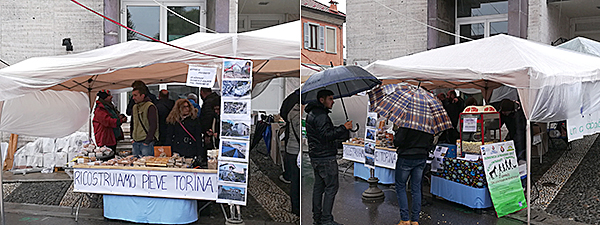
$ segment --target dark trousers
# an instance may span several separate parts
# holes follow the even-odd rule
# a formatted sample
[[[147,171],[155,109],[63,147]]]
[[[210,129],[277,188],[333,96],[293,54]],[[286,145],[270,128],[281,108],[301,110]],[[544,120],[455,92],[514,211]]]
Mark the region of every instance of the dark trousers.
[[[331,157],[323,158],[311,158],[311,164],[313,168],[315,180],[313,190],[313,197],[312,202],[313,206],[312,210],[313,212],[313,220],[317,223],[321,222],[326,223],[334,220],[333,219],[332,210],[336,194],[337,194],[339,186],[338,173],[338,165],[335,156]]]
[[[299,216],[300,214],[300,170],[297,165],[296,161],[298,156],[297,154],[290,154],[286,152],[284,156],[284,161],[285,173],[289,175],[287,177],[291,182],[291,191],[290,195],[292,207],[292,213],[293,213]]]

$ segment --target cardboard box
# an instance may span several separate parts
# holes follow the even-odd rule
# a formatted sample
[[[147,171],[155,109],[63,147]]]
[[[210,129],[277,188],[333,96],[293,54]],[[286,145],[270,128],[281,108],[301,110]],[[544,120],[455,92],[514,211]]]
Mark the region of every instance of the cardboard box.
[[[156,157],[160,157],[163,152],[166,156],[167,157],[171,157],[172,155],[171,150],[171,146],[154,146],[154,156]]]

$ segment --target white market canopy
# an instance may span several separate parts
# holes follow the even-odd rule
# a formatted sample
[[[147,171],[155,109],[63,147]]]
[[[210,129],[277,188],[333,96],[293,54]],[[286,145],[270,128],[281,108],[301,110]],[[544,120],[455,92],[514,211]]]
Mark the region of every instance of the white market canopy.
[[[44,90],[63,90],[87,92],[89,86],[92,94],[101,89],[117,89],[129,87],[134,80],[142,80],[148,84],[176,82],[186,82],[188,65],[195,64],[218,67],[217,77],[219,77],[223,59],[203,55],[179,49],[156,42],[130,41],[106,47],[75,54],[31,58],[0,70],[0,102],[4,102],[4,107],[13,99]],[[197,33],[169,42],[173,45],[213,55],[253,60],[253,84],[277,77],[299,77],[299,65],[300,21],[295,21],[247,33],[229,33],[221,34]],[[41,129],[52,129],[48,127],[36,127],[35,129],[21,130],[19,134],[46,137],[47,132],[42,132]],[[6,117],[3,112],[16,112],[29,109],[10,110],[0,107],[0,116],[4,120],[8,118],[33,119],[14,116]],[[0,121],[0,131],[13,132],[5,124],[19,124],[19,120],[9,121]],[[53,133],[52,137],[61,137],[69,134],[81,127],[84,123],[71,125],[77,129],[68,132],[68,128],[62,133]],[[52,121],[69,121],[69,117],[54,112]]]
[[[530,121],[541,122],[564,120],[580,114],[580,110],[600,110],[600,91],[596,87],[600,78],[600,58],[531,41],[506,35],[498,35],[491,37],[427,51],[408,56],[382,61],[376,61],[365,68],[380,79],[414,80],[427,81],[432,83],[421,85],[429,88],[444,87],[475,87],[491,93],[492,89],[501,85],[517,88],[527,117]]]

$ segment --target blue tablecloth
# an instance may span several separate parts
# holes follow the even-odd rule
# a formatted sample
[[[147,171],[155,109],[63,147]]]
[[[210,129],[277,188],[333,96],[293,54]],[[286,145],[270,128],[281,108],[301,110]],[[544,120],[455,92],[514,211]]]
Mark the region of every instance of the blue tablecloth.
[[[378,178],[379,179],[379,183],[384,184],[394,184],[395,182],[395,174],[394,170],[386,168],[379,167],[375,167],[375,171],[374,176]],[[368,180],[370,176],[370,169],[364,166],[364,164],[355,162],[354,165],[354,176],[357,177],[361,178],[365,180]]]
[[[493,205],[489,192],[487,187],[483,188],[476,188],[472,187],[462,184],[451,181],[440,177],[435,176],[431,176],[431,194],[441,197],[450,201],[465,205],[469,207],[478,209],[492,207]]]
[[[111,219],[115,219],[129,221],[139,223],[166,224],[186,224],[194,222],[198,220],[198,215],[197,200],[196,200],[161,198],[147,197],[127,196],[115,195],[103,195],[104,211],[104,217]]]

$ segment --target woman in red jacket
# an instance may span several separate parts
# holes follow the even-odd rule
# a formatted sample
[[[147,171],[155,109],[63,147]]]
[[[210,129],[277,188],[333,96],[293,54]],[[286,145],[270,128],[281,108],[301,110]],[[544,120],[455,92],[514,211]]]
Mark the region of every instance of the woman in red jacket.
[[[120,115],[118,110],[114,106],[112,103],[112,96],[109,90],[102,90],[97,93],[98,100],[96,102],[96,107],[94,111],[93,125],[96,141],[97,146],[105,146],[110,148],[116,152],[117,138],[121,139],[124,136],[120,127],[122,123],[126,122],[127,118],[123,116],[125,115]]]

